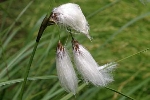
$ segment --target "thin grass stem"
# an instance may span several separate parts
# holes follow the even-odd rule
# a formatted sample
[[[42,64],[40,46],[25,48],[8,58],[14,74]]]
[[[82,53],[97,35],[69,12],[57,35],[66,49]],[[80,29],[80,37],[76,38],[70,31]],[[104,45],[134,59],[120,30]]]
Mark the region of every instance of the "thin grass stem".
[[[108,87],[105,87],[105,88],[115,92],[125,97],[126,97],[131,100],[135,100],[133,98],[126,95],[120,92]]]
[[[149,48],[147,48],[145,49],[140,51],[128,56],[121,59],[117,61],[116,60],[116,64],[118,62],[120,62],[131,57],[141,53],[145,52],[149,50]]]
[[[30,58],[28,66],[27,66],[24,78],[24,82],[23,80],[21,91],[19,96],[19,100],[22,100],[23,95],[25,87],[27,80],[30,69],[33,59],[34,56],[39,42],[36,42],[32,53]]]

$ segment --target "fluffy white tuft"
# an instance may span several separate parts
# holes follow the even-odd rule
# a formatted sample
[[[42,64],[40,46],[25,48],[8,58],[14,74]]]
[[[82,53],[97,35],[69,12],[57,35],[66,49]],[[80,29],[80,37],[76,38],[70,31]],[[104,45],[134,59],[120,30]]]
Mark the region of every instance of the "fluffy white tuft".
[[[52,20],[59,25],[67,27],[71,27],[70,28],[75,30],[75,31],[85,34],[90,40],[91,38],[88,31],[89,31],[89,28],[88,23],[85,17],[82,12],[82,10],[81,10],[79,5],[72,3],[68,3],[66,4],[61,5],[58,7],[54,8],[52,12],[51,19]]]
[[[73,66],[66,50],[61,44],[62,43],[58,43],[57,49],[56,64],[57,71],[58,77],[60,81],[62,87],[68,92],[73,92],[71,93],[76,94],[78,85],[77,80],[77,78],[75,72],[73,68]]]
[[[113,62],[106,64],[102,66],[98,67],[98,69],[103,75],[105,79],[107,84],[113,81],[114,81],[113,78],[112,72],[114,71],[117,65],[117,63]]]
[[[105,67],[106,65],[99,68],[99,66],[93,58],[92,56],[82,45],[78,44],[78,42],[74,40],[73,41],[73,49],[74,61],[77,68],[80,73],[83,77],[86,82],[90,81],[92,83],[97,86],[104,86],[111,82],[112,80],[113,82],[113,77],[109,73],[111,70],[112,67],[112,70],[114,65],[108,68]]]

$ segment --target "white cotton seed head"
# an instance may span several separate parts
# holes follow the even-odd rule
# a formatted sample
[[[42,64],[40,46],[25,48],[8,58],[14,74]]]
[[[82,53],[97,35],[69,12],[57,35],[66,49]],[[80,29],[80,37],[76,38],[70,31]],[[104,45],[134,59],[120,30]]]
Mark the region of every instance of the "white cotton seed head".
[[[56,64],[57,71],[58,77],[63,88],[68,92],[73,92],[71,93],[76,94],[77,90],[78,83],[77,82],[77,78],[75,72],[73,68],[73,66],[67,52],[60,42],[59,41],[57,48]]]
[[[72,43],[73,45],[73,49],[74,61],[76,66],[78,70],[85,80],[85,81],[89,81],[95,85],[98,86],[103,86],[107,85],[109,81],[107,80],[110,79],[111,81],[111,76],[110,78],[109,74],[105,73],[106,72],[102,70],[102,71],[98,69],[99,66],[88,51],[81,45],[76,41],[74,39]]]
[[[106,64],[102,66],[98,67],[98,70],[104,75],[105,79],[107,82],[108,83],[112,82],[113,80],[114,82],[112,72],[116,69],[117,63],[113,62],[110,63]]]
[[[81,9],[79,5],[72,3],[66,3],[68,4],[64,4],[57,7],[53,9],[50,20],[55,22],[57,24],[61,26],[65,27],[69,28],[68,27],[76,31],[77,32],[83,33],[84,34],[90,39],[92,38],[89,35],[89,28],[88,23],[84,15],[83,14]]]
[[[118,64],[115,62],[110,62],[112,63],[108,63],[102,66],[99,66],[98,69],[101,70],[107,70],[109,72],[115,71],[114,70]]]

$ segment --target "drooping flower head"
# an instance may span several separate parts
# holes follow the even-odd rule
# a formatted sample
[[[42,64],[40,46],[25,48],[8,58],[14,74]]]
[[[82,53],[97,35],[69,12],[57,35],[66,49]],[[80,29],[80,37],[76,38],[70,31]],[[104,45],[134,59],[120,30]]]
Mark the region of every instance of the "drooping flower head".
[[[90,39],[92,38],[89,35],[89,28],[88,23],[84,15],[83,14],[81,9],[79,5],[72,3],[66,3],[68,4],[64,4],[57,7],[53,9],[52,13],[51,14],[50,21],[54,21],[57,24],[64,27],[73,29],[74,30],[77,32],[83,33],[84,34]]]
[[[73,92],[71,93],[76,94],[78,85],[77,78],[75,72],[73,68],[73,66],[69,57],[67,51],[59,41],[57,48],[56,63],[56,65],[58,77],[63,88],[68,92]]]
[[[79,5],[71,3],[67,3],[54,8],[49,18],[48,17],[50,24],[53,24],[54,23],[65,28],[70,29],[71,29],[70,32],[71,37],[72,37],[72,41],[73,53],[74,63],[77,68],[78,72],[79,72],[86,82],[90,82],[95,85],[98,86],[105,86],[109,83],[113,81],[113,78],[111,73],[116,66],[116,63],[112,63],[106,64],[102,66],[99,66],[92,56],[89,51],[85,49],[82,45],[77,42],[79,41],[74,40],[74,38],[72,35],[72,31],[71,30],[75,30],[77,32],[85,34],[90,40],[91,38],[89,35],[89,28],[88,23],[79,6]],[[57,48],[56,65],[58,77],[62,86],[67,92],[71,92],[74,94],[76,94],[78,84],[76,75],[72,64],[69,56],[66,49],[64,47],[59,41]]]
[[[90,53],[81,45],[75,40],[72,41],[73,49],[74,61],[77,68],[80,73],[83,77],[86,82],[88,82],[88,81],[92,83],[97,86],[104,86],[113,81],[113,77],[108,73],[113,69],[112,66],[114,67],[116,65],[112,65],[108,67],[110,68],[106,68],[106,65],[101,67],[101,69],[94,59]],[[109,69],[111,70],[108,70]]]

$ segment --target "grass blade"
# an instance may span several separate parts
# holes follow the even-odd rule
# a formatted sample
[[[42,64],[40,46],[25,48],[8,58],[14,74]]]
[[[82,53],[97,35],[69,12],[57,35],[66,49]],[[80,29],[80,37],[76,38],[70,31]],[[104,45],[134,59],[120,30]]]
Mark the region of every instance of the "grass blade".
[[[42,76],[30,77],[26,79],[29,80],[34,81],[37,80],[43,80],[50,79],[57,78],[57,76],[51,75],[47,76]],[[17,83],[23,82],[24,79],[22,77],[21,79],[17,79],[6,81],[0,83],[0,87],[6,85],[11,85]]]
[[[142,85],[148,84],[146,83],[150,82],[150,78],[147,79],[140,83],[138,85],[131,89],[131,91],[126,94],[130,95],[133,94],[133,93],[142,87],[144,86]],[[118,100],[125,100],[125,97],[123,97]]]
[[[9,28],[8,30],[3,37],[3,41],[7,36],[8,34],[16,23],[25,12],[30,6],[33,2],[33,1],[34,0],[30,1],[27,5],[21,12],[12,24]]]
[[[104,42],[106,43],[104,43],[99,47],[102,48],[107,44],[114,39],[116,35],[117,35],[126,28],[139,20],[147,16],[150,16],[150,12],[148,12],[146,13],[141,15],[135,18],[124,25],[117,31],[109,38]],[[99,50],[99,49],[98,48],[98,50]]]

